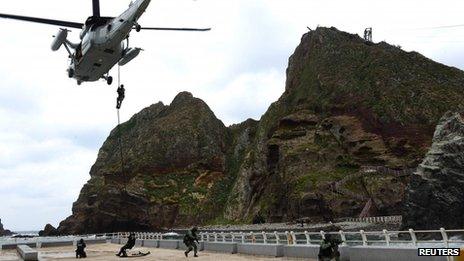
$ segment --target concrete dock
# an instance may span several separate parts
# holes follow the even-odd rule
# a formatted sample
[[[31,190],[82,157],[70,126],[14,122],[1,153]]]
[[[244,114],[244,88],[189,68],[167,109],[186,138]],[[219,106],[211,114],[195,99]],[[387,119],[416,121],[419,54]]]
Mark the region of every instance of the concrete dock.
[[[211,260],[209,261],[224,260],[238,261],[245,260],[271,260],[275,261],[282,260],[304,260],[315,261],[315,259],[309,259],[287,258],[283,257],[281,258],[257,256],[238,254],[229,254],[214,252],[203,251],[199,253],[199,258],[195,258],[194,260]],[[134,260],[180,260],[185,261],[186,259],[182,250],[145,247],[137,247],[127,253],[132,253],[140,251],[144,252],[151,251],[150,255],[133,259]],[[114,254],[118,252],[121,245],[107,243],[107,244],[88,245],[86,249],[88,258],[84,260],[104,261],[109,260],[116,260],[120,261],[121,259]],[[43,261],[54,260],[75,260],[75,248],[71,246],[63,246],[61,247],[38,248],[39,254],[39,260]],[[21,260],[17,254],[16,250],[0,250],[0,261],[14,261]],[[189,259],[193,259],[193,253],[191,253]]]

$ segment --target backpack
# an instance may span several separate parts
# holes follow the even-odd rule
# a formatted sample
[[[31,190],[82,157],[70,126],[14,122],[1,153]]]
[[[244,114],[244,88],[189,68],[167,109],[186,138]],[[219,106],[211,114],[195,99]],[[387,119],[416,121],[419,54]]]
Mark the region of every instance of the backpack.
[[[332,255],[332,248],[330,244],[321,244],[320,249],[319,247],[319,252],[318,257],[331,257]]]

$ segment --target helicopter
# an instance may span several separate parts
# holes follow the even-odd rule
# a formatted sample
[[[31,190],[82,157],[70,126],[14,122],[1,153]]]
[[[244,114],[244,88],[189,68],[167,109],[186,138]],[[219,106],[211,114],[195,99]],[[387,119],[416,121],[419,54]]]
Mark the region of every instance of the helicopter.
[[[24,16],[5,14],[0,13],[0,18],[13,19],[31,22],[61,26],[58,32],[54,37],[51,47],[52,51],[58,51],[63,45],[69,54],[70,63],[67,71],[68,77],[76,79],[78,86],[85,82],[93,82],[102,79],[106,80],[108,85],[112,85],[113,79],[108,72],[117,64],[121,66],[125,65],[137,57],[142,49],[137,47],[133,48],[129,47],[129,35],[134,28],[137,33],[143,30],[186,31],[208,31],[212,28],[177,28],[155,27],[143,27],[137,22],[149,5],[152,0],[138,0],[130,3],[129,8],[117,17],[106,17],[100,16],[100,4],[99,0],[92,0],[93,14],[83,23]],[[67,39],[69,30],[68,28],[74,28],[81,29],[79,43],[73,43]]]

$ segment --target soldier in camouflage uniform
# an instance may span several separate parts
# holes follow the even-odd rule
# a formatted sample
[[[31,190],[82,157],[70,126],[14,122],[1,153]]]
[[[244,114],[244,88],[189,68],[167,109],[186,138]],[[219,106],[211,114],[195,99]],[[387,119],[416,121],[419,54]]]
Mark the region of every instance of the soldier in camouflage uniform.
[[[318,256],[318,260],[321,261],[329,261],[333,260],[338,261],[340,260],[340,253],[337,246],[343,242],[335,238],[332,238],[331,235],[326,235],[322,242],[321,243]]]
[[[189,250],[185,251],[185,256],[188,257],[188,253],[192,251],[193,248],[194,252],[194,257],[198,257],[197,252],[197,244],[195,243],[199,243],[198,240],[197,231],[198,231],[197,227],[193,227],[192,229],[188,231],[183,240],[184,244],[189,248],[187,249]]]

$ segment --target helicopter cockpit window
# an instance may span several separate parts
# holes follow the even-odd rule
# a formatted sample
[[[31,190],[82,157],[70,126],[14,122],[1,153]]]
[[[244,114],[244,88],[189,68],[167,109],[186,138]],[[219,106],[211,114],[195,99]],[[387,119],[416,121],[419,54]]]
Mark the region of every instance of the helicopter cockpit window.
[[[106,24],[112,20],[114,18],[112,17],[89,17],[86,22],[85,25],[90,28],[90,31],[94,31],[100,26],[102,26]]]

